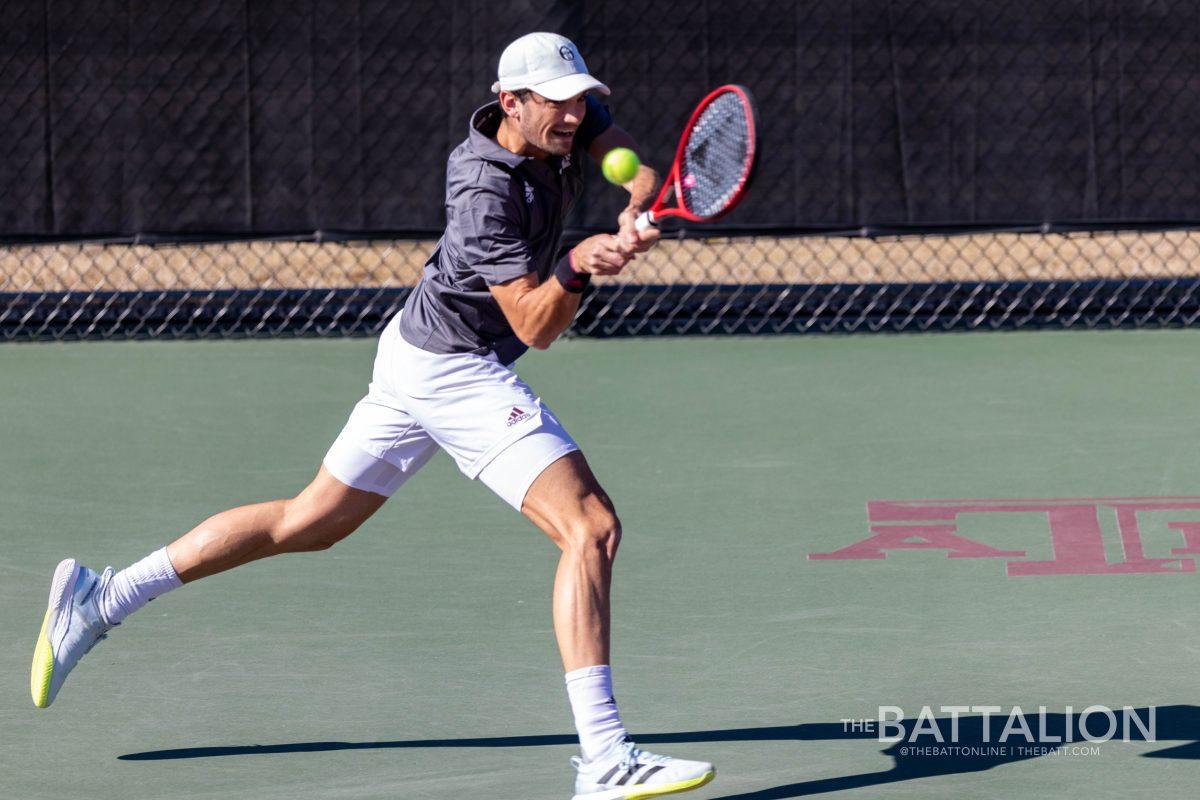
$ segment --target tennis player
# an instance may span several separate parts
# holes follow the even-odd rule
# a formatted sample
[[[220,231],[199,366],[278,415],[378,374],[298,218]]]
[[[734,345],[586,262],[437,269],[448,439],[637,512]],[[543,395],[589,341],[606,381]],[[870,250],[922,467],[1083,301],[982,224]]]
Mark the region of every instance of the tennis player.
[[[108,631],[156,596],[201,578],[276,554],[326,549],[358,528],[440,448],[447,451],[468,478],[478,479],[544,531],[562,551],[553,591],[553,622],[582,753],[576,759],[575,800],[651,797],[695,788],[714,778],[713,765],[652,754],[636,747],[624,728],[613,696],[609,649],[611,569],[622,531],[613,506],[572,438],[538,395],[512,371],[512,363],[529,347],[546,349],[571,322],[592,275],[614,275],[657,242],[657,230],[636,231],[634,220],[652,201],[659,177],[644,165],[627,185],[630,201],[618,218],[619,233],[591,236],[560,257],[563,221],[581,191],[583,154],[599,161],[611,148],[637,146],[594,95],[609,95],[609,88],[590,75],[574,43],[553,33],[532,33],[505,48],[492,89],[499,98],[473,113],[467,136],[447,161],[445,232],[425,266],[423,278],[381,336],[369,390],[326,455],[315,479],[297,497],[232,509],[209,518],[177,540],[122,571],[97,573],[68,558],[59,564],[52,579],[50,603],[35,649],[30,688],[37,707],[50,706],[73,667]]]

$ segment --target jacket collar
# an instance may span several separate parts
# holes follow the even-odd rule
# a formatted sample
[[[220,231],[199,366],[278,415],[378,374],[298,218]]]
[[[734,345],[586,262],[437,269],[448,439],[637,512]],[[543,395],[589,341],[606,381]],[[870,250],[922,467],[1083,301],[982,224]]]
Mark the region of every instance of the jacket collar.
[[[518,167],[530,158],[512,152],[500,145],[495,137],[502,118],[499,102],[494,101],[477,109],[472,115],[469,130],[470,148],[475,154],[485,159],[502,163],[512,167]]]

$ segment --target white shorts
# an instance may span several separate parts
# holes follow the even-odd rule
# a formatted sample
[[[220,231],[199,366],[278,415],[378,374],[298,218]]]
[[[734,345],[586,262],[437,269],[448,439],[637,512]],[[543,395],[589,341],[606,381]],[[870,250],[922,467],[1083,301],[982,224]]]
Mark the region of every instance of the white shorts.
[[[389,497],[430,459],[439,446],[448,452],[465,476],[482,481],[519,512],[530,484],[552,463],[579,447],[532,389],[494,355],[434,354],[412,346],[399,335],[399,315],[395,316],[381,335],[368,394],[356,405],[342,431],[324,458],[324,465],[333,476],[349,486]]]

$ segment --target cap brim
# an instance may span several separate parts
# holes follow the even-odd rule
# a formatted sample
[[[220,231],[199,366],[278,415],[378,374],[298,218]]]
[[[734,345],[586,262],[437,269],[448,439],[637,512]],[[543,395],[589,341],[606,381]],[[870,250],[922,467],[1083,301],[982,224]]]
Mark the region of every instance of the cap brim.
[[[581,72],[556,78],[536,85],[526,87],[551,101],[564,101],[588,91],[594,90],[604,95],[610,95],[609,87],[587,74]]]

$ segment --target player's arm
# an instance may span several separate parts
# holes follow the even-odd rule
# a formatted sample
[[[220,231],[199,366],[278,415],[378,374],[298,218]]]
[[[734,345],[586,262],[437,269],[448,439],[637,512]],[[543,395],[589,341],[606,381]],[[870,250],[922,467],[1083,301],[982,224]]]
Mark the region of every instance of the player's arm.
[[[622,185],[631,194],[627,210],[632,210],[635,216],[648,208],[654,199],[660,183],[660,176],[654,169],[642,163],[633,179]],[[604,157],[611,149],[622,147],[637,151],[637,143],[633,136],[616,124],[612,124],[594,139],[588,149],[589,154],[598,164],[602,163]]]
[[[633,257],[614,235],[602,234],[585,239],[573,248],[545,282],[540,282],[536,273],[529,273],[489,288],[518,338],[528,346],[545,350],[571,323],[579,306],[584,282],[580,275],[616,275]]]
[[[510,181],[485,179],[481,176],[473,180],[448,203],[448,224],[455,226],[461,237],[461,250],[464,263],[483,278],[518,338],[529,346],[544,350],[569,325],[579,304],[580,295],[591,274],[617,274],[633,256],[630,248],[621,246],[616,235],[600,235],[586,238],[555,266],[553,273],[542,283],[530,266],[532,257],[527,233],[522,227],[523,202]]]
[[[618,217],[619,235],[627,247],[637,252],[645,252],[656,244],[660,234],[657,229],[651,229],[638,233],[635,226],[636,218],[651,205],[656,196],[661,180],[659,174],[652,168],[642,163],[633,179],[622,185],[630,194],[629,203]],[[613,123],[596,137],[588,147],[589,155],[599,164],[609,151],[617,147],[626,147],[636,152],[637,144],[632,135]]]

